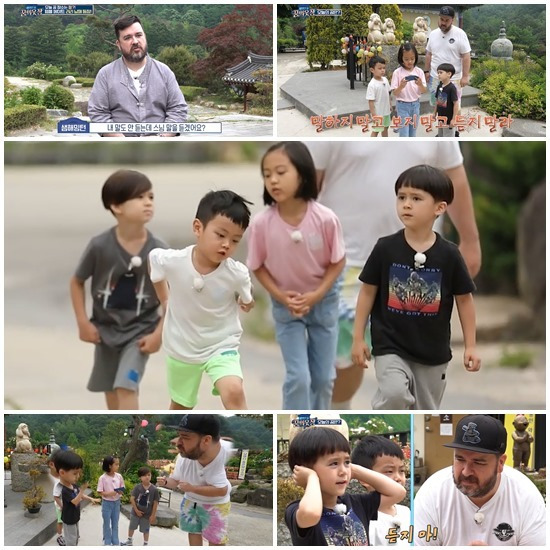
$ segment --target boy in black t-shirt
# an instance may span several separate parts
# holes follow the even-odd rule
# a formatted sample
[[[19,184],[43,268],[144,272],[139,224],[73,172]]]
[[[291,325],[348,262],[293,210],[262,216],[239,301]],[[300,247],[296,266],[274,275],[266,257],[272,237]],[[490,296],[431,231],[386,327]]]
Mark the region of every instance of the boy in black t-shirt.
[[[56,453],[54,457],[54,462],[55,468],[59,475],[59,481],[62,486],[61,497],[62,504],[61,515],[63,526],[63,533],[66,546],[78,546],[79,532],[78,524],[80,519],[80,502],[84,499],[89,500],[96,505],[99,501],[84,494],[88,486],[86,482],[79,487],[76,483],[80,477],[83,466],[82,458],[77,454],[71,451],[65,451],[61,450]]]
[[[402,172],[395,185],[397,200],[397,213],[406,229],[378,240],[359,277],[363,284],[357,302],[352,351],[353,364],[365,366],[372,354],[363,339],[367,320],[371,314],[371,331],[378,388],[372,402],[373,409],[400,409],[439,410],[446,383],[447,365],[452,356],[450,346],[450,320],[454,301],[456,301],[464,338],[464,366],[468,372],[477,372],[482,364],[476,350],[475,311],[472,293],[475,287],[457,246],[443,238],[432,230],[435,219],[444,213],[454,196],[452,180],[442,171],[427,165],[419,165]]]
[[[291,535],[293,545],[308,546],[334,545],[341,546],[369,546],[368,534],[369,522],[377,518],[379,505],[389,506],[402,500],[406,494],[405,489],[396,482],[381,474],[351,463],[349,441],[335,429],[323,427],[311,427],[297,434],[290,444],[288,460],[296,483],[306,490],[301,500],[290,502],[285,511],[285,521]],[[368,494],[346,494],[346,489],[351,479],[357,479],[372,486],[376,491]]]
[[[455,131],[453,127],[455,119],[459,113],[459,108],[458,93],[456,87],[450,80],[455,73],[455,69],[453,65],[448,63],[442,63],[437,68],[437,73],[440,81],[437,87],[435,95],[436,100],[435,111],[435,117],[444,117],[444,121],[438,121],[438,137],[455,137]],[[442,122],[443,126],[439,127]]]

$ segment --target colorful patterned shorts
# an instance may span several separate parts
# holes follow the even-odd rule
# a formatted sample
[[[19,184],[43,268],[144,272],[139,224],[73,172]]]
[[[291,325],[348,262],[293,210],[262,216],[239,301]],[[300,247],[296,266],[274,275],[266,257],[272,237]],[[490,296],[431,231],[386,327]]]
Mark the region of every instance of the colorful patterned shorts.
[[[194,502],[184,498],[181,503],[180,514],[180,527],[182,531],[195,534],[201,534],[210,543],[218,545],[223,545],[227,544],[228,538],[228,520],[231,504],[230,502],[222,504],[202,504]]]
[[[357,299],[362,283],[358,278],[363,268],[347,266],[337,281],[339,292],[339,331],[337,349],[337,354],[336,369],[345,369],[351,365],[351,351],[353,340],[353,328]],[[370,321],[365,334],[365,340],[369,346],[371,346],[370,333]]]

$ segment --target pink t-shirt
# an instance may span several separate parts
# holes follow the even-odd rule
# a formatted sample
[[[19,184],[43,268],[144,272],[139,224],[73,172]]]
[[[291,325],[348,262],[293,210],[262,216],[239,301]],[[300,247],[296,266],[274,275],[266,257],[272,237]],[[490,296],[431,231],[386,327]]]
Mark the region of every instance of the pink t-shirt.
[[[346,255],[342,229],[336,214],[328,208],[311,199],[304,217],[298,226],[291,226],[281,218],[276,205],[270,206],[266,210],[255,216],[248,230],[248,256],[247,263],[250,270],[254,271],[263,266],[268,270],[278,287],[283,291],[291,290],[303,293],[315,290],[324,276],[328,266],[341,260]]]
[[[111,492],[118,488],[125,487],[124,482],[122,475],[117,472],[112,476],[105,473],[99,477],[98,481],[97,492]],[[115,501],[120,500],[121,494],[117,492],[116,496],[102,496],[102,500]]]
[[[400,66],[392,73],[391,85],[391,89],[394,90],[398,87],[403,78],[410,75],[415,75],[419,77],[423,85],[426,86],[425,76],[422,70],[416,66],[410,71],[401,66]],[[417,101],[420,97],[421,94],[415,81],[410,81],[398,95],[394,91],[394,97],[398,100],[408,102],[412,102]]]

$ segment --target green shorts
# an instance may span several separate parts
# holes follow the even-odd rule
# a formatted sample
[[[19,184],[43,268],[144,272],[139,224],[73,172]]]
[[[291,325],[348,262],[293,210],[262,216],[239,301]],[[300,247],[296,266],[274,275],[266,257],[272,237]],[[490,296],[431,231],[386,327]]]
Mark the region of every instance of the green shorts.
[[[203,372],[209,376],[213,385],[212,394],[218,397],[219,393],[215,386],[216,382],[220,379],[227,376],[236,376],[243,379],[240,361],[240,354],[235,350],[229,350],[209,359],[206,363],[200,364],[195,364],[185,363],[170,357],[166,359],[168,369],[167,374],[168,385],[169,391],[172,401],[186,407],[195,407],[198,400],[198,393]]]
[[[375,132],[381,132],[390,127],[391,119],[390,115],[384,115],[383,117],[383,121],[382,126],[376,126],[373,120],[373,124],[372,131]]]

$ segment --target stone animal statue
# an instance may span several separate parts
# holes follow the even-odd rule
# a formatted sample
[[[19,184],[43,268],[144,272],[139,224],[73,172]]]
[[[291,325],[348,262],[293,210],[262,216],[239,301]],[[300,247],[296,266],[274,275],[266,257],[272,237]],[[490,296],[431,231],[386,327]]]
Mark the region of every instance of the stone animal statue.
[[[513,422],[515,430],[512,434],[513,442],[514,440],[513,451],[513,467],[517,469],[526,469],[528,464],[531,453],[531,444],[534,440],[533,436],[526,430],[529,425],[529,421],[523,414],[517,414]]]
[[[394,21],[390,18],[386,18],[383,24],[382,29],[384,33],[384,42],[389,45],[394,43],[396,40],[395,34],[396,28]]]
[[[23,423],[20,423],[16,430],[16,447],[15,451],[23,453],[32,451],[32,445],[30,441],[30,433],[27,424]]]
[[[413,36],[412,41],[418,52],[419,53],[425,53],[428,38],[429,34],[429,30],[426,19],[423,17],[416,17],[413,26],[414,33]]]
[[[368,25],[369,32],[367,38],[368,42],[372,44],[382,44],[384,41],[384,36],[382,32],[382,23],[381,19],[379,15],[374,12],[370,17]]]

